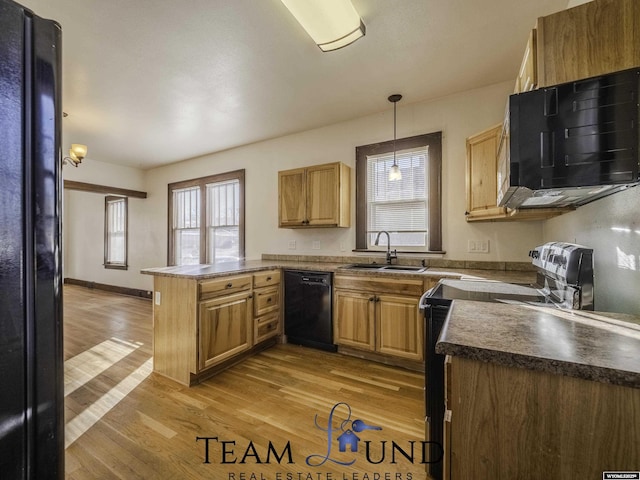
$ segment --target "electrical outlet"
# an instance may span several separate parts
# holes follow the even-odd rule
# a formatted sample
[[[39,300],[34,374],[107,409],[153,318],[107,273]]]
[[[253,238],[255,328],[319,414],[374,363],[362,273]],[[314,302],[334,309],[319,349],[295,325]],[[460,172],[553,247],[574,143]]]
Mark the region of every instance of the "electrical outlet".
[[[321,246],[321,242],[319,240],[316,240],[312,241],[312,249],[315,250],[320,250]]]
[[[476,252],[481,253],[489,253],[489,240],[482,240],[476,242]]]
[[[470,253],[489,253],[489,239],[485,240],[468,240],[468,247],[467,251]]]
[[[346,251],[346,243],[344,242],[340,242],[340,251]]]
[[[288,249],[293,250],[297,249],[296,248],[296,241],[294,240],[290,240],[288,243]]]

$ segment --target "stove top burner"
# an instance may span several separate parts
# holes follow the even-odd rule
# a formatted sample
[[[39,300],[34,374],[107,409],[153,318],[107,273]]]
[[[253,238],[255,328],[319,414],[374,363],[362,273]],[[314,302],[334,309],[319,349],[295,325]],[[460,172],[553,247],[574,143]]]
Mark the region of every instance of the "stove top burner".
[[[501,282],[496,282],[480,280],[465,280],[443,279],[431,292],[429,296],[431,298],[454,300],[456,299],[465,300],[495,302],[506,301],[527,302],[539,304],[544,304],[548,303],[547,297],[538,289],[534,285],[526,284],[513,284]]]

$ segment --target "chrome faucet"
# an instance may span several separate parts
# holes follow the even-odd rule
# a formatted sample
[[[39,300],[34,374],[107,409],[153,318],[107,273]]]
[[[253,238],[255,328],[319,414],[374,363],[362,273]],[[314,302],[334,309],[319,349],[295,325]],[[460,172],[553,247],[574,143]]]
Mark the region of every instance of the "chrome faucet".
[[[374,245],[377,246],[379,245],[379,240],[382,233],[386,234],[387,238],[387,246],[386,261],[387,265],[392,263],[392,259],[397,259],[397,252],[395,248],[392,252],[390,249],[390,236],[388,232],[386,231],[379,231],[374,242]]]

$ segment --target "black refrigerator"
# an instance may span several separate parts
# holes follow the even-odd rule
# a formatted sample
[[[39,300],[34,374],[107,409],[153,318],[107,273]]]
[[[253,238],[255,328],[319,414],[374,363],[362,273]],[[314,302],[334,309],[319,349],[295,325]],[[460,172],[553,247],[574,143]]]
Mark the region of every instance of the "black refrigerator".
[[[64,476],[64,413],[62,323],[61,181],[60,128],[61,121],[60,86],[60,64],[61,28],[56,22],[42,19],[11,0],[0,0],[0,293],[1,297],[0,338],[0,477],[15,479],[56,479]]]

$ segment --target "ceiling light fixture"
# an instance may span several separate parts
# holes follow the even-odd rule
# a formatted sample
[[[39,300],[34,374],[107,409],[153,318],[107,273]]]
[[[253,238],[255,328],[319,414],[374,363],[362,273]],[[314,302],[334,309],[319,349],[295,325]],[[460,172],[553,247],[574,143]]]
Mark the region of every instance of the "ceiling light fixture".
[[[87,152],[87,146],[82,144],[72,144],[69,152],[69,156],[63,158],[63,165],[67,164],[71,164],[76,167],[78,166],[86,156]]]
[[[365,35],[366,29],[362,20],[350,0],[281,0],[322,51],[330,51],[345,47]]]
[[[395,94],[388,97],[388,101],[392,102],[394,106],[394,129],[393,152],[393,164],[389,171],[388,179],[391,181],[402,180],[402,174],[396,160],[396,106],[397,102],[401,100],[402,95],[398,94]]]

